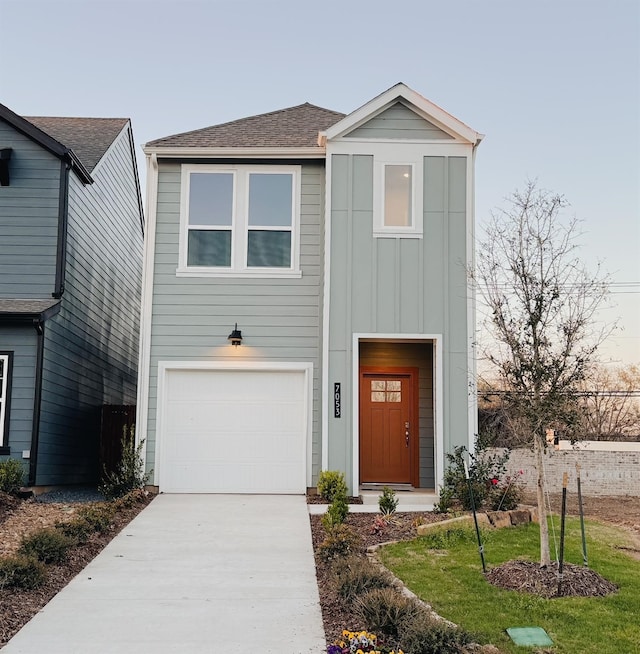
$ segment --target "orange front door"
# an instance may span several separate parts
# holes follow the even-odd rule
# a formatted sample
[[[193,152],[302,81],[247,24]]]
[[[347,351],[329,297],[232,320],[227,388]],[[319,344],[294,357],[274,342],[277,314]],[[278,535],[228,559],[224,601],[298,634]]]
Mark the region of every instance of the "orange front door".
[[[417,476],[417,446],[418,428],[414,423],[416,412],[417,393],[416,389],[417,369],[374,369],[362,368],[360,375],[360,483],[400,483],[418,485]]]

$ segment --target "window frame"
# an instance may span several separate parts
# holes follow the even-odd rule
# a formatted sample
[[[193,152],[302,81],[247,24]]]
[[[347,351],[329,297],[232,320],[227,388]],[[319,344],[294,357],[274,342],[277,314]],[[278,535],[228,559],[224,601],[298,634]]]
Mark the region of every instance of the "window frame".
[[[9,434],[10,410],[13,366],[13,357],[14,353],[11,351],[0,351],[0,357],[4,362],[4,371],[0,383],[0,454],[9,454],[8,440]]]
[[[179,255],[177,276],[194,277],[233,277],[260,278],[301,277],[300,262],[301,165],[223,164],[181,164],[181,189]],[[189,224],[189,205],[190,177],[192,173],[229,173],[233,175],[233,194],[231,234],[231,266],[188,266],[188,234],[194,227]],[[292,213],[290,226],[249,226],[249,182],[251,174],[287,174],[292,176]],[[249,231],[274,231],[289,231],[291,235],[291,265],[287,267],[248,267],[248,245]],[[198,229],[226,229],[226,226],[197,226]]]
[[[417,158],[407,157],[406,153],[397,157],[385,153],[386,156],[374,156],[374,213],[373,236],[377,238],[423,238],[423,182],[424,168],[422,155]],[[411,224],[407,226],[389,226],[385,224],[385,206],[386,172],[387,166],[407,166],[411,168]]]

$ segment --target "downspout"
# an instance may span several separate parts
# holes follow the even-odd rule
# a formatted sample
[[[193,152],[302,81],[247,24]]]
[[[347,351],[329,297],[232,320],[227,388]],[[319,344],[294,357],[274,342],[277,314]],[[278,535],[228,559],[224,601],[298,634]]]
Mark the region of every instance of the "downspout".
[[[44,352],[44,321],[41,319],[35,319],[33,324],[37,335],[37,344],[35,380],[34,401],[32,424],[32,432],[30,452],[29,473],[28,485],[33,487],[36,483],[37,463],[38,456],[39,434],[41,407],[43,370]]]
[[[52,296],[57,299],[61,298],[64,292],[67,246],[68,205],[69,177],[71,166],[67,161],[61,161],[61,168],[59,194],[58,223],[56,262],[55,287]]]

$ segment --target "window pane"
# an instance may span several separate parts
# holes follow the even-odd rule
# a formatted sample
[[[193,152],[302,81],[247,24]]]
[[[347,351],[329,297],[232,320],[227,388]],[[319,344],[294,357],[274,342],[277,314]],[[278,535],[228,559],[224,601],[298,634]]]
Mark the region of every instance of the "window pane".
[[[291,268],[291,233],[288,231],[272,231],[250,230],[248,233],[247,267],[276,267]]]
[[[392,391],[400,391],[401,389],[401,381],[397,380],[398,381],[393,381],[389,380],[391,381],[387,381],[387,390]]]
[[[402,226],[406,227],[412,225],[412,167],[409,165],[385,165],[385,189],[384,226]]]
[[[371,394],[371,402],[385,402],[385,393],[383,392],[377,391],[373,391]]]
[[[397,392],[393,391],[395,392],[387,392],[387,402],[401,402],[401,392]]]
[[[232,222],[233,202],[233,175],[229,173],[190,173],[189,209],[189,225],[226,226],[231,226]]]
[[[385,381],[383,380],[371,380],[371,390],[374,391],[381,391],[385,390]]]
[[[267,174],[251,173],[249,177],[249,226],[292,226],[292,190],[293,176],[289,174]]]
[[[188,266],[216,266],[229,267],[231,264],[231,230],[189,230],[188,235]]]

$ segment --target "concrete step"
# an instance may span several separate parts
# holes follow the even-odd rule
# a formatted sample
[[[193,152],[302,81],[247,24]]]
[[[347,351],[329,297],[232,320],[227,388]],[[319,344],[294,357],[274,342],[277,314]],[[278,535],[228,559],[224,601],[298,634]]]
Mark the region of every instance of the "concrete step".
[[[432,491],[426,490],[415,490],[411,491],[396,491],[396,497],[399,501],[397,509],[397,512],[419,512],[432,511],[438,500],[438,495]],[[349,511],[352,513],[379,513],[379,508],[378,501],[382,491],[372,490],[362,490],[360,494],[364,504],[349,504]],[[313,515],[318,515],[326,512],[328,505],[322,504],[308,504],[309,513]]]

